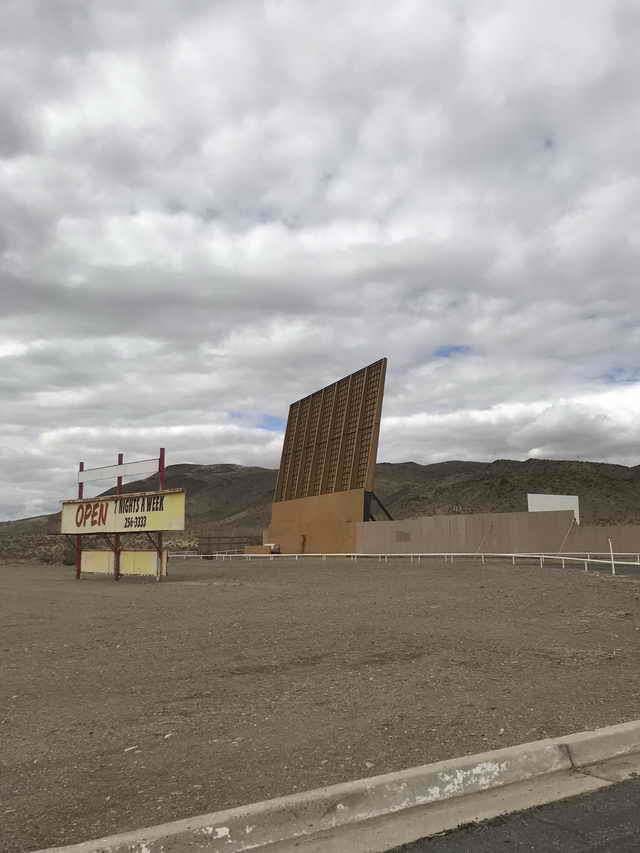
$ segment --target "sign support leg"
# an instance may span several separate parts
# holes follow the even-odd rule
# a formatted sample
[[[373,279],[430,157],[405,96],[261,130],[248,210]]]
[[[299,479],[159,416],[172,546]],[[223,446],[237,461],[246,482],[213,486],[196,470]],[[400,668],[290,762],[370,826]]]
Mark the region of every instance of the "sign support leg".
[[[82,550],[81,535],[76,536],[75,549],[75,575],[76,579],[79,579],[81,575],[81,556]],[[83,482],[78,482],[78,499],[83,499]],[[79,472],[84,472],[84,463],[82,460],[79,464]]]
[[[120,579],[120,535],[115,533],[114,564],[114,580],[117,581]],[[122,492],[122,476],[117,476],[117,493],[119,496]],[[123,465],[123,453],[118,453],[117,465]]]
[[[165,489],[165,448],[160,448],[159,455],[159,486],[161,492]]]
[[[161,447],[159,453],[159,487],[162,492],[165,488],[165,448]],[[158,535],[158,569],[157,580],[160,581],[162,576],[162,564],[163,556],[162,552],[163,548],[163,535],[160,531]]]

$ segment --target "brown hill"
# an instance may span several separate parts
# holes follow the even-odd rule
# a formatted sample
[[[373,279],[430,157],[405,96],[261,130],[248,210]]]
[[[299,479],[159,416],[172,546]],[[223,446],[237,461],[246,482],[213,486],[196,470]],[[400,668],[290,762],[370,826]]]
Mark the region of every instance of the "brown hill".
[[[237,527],[254,529],[266,525],[270,517],[270,506],[275,488],[277,470],[228,464],[207,465],[179,464],[167,467],[165,474],[165,488],[170,489],[184,488],[187,494],[187,526],[190,531],[198,532],[211,526]],[[152,491],[159,488],[159,476],[155,474],[150,477],[128,483],[122,488],[126,492]],[[106,495],[115,494],[115,487],[102,494]]]
[[[424,465],[411,462],[378,464],[376,492],[394,518],[408,518],[423,515],[458,513],[526,511],[526,492],[575,494],[580,496],[582,523],[619,523],[640,521],[640,466],[631,467],[602,463],[529,459],[525,461],[499,460],[490,463],[455,461]],[[198,535],[218,530],[225,533],[255,531],[268,523],[277,470],[228,464],[208,465],[182,464],[167,467],[166,488],[184,488],[187,492],[187,531],[169,540],[175,545],[194,546]],[[0,524],[0,556],[8,558],[60,559],[65,549],[64,540],[46,536],[55,526],[56,514]],[[148,491],[158,489],[158,475],[125,484],[125,492]],[[111,489],[103,494],[112,494],[116,489]]]
[[[640,466],[629,467],[604,463],[529,459],[525,461],[498,460],[491,463],[451,462],[423,466],[412,463],[397,465],[383,463],[377,466],[377,491],[395,518],[403,518],[424,515],[456,513],[527,511],[527,492],[570,494],[580,496],[581,518],[584,523],[620,523],[640,520]]]

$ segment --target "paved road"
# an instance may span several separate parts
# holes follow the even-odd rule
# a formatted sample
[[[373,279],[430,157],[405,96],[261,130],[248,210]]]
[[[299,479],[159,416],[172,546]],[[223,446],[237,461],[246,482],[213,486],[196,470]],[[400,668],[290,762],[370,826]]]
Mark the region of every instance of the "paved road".
[[[394,849],[388,853],[484,853],[500,851],[511,853],[552,853],[557,850],[566,853],[636,853],[640,850],[640,778],[635,778],[591,793],[545,805],[452,831],[444,835],[420,840]]]

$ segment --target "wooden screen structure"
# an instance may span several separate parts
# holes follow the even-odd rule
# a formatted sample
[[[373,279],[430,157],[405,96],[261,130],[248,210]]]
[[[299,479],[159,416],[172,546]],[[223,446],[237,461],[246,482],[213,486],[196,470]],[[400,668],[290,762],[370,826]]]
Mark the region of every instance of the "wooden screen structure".
[[[373,492],[377,451],[387,359],[383,358],[291,404],[287,424],[274,502],[283,501],[361,488]]]

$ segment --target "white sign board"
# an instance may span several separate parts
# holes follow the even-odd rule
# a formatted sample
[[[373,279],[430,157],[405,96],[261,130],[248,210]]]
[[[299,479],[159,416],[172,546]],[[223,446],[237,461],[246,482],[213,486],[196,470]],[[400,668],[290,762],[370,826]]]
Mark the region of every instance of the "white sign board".
[[[185,490],[168,490],[159,492],[127,494],[89,499],[63,501],[62,505],[61,524],[61,534],[125,533],[174,531],[185,529]]]
[[[79,483],[111,479],[146,473],[158,472],[159,458],[154,459],[146,460],[88,469],[78,472],[77,479]]]
[[[527,494],[528,508],[529,512],[573,510],[576,523],[580,524],[579,503],[579,497],[570,495],[544,494]]]

